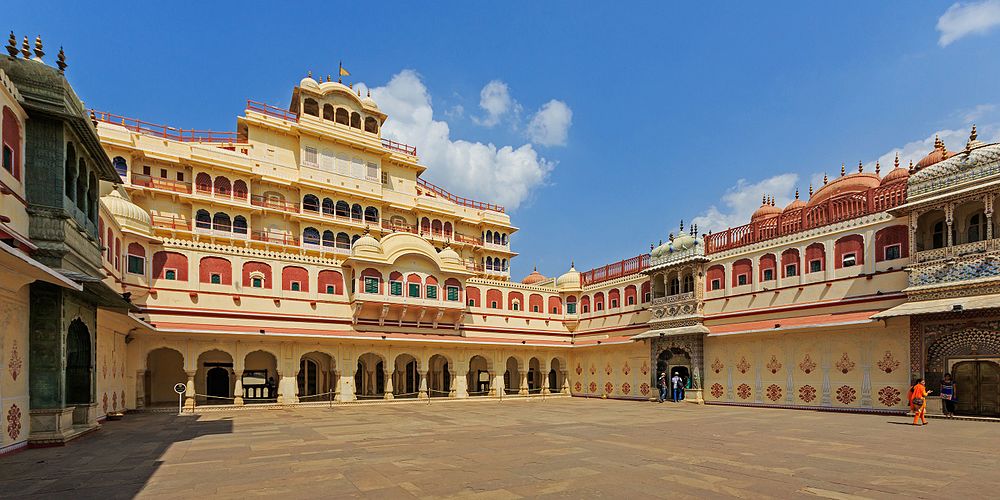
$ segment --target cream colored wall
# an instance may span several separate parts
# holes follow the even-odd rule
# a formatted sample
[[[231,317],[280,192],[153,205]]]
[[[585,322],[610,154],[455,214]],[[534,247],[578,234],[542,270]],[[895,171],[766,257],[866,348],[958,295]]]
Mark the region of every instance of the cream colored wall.
[[[569,351],[570,367],[570,386],[572,394],[576,396],[620,398],[635,399],[646,399],[656,396],[656,388],[651,386],[651,372],[656,368],[650,366],[650,349],[647,342],[641,341],[576,348]]]
[[[840,408],[863,408],[904,410],[909,381],[909,333],[908,320],[904,318],[881,323],[830,328],[812,331],[740,334],[724,336],[710,336],[705,339],[705,370],[704,397],[707,402],[718,402],[775,406],[804,406]]]
[[[99,310],[97,341],[96,376],[97,383],[95,394],[98,419],[112,412],[123,411],[126,407],[126,391],[127,365],[125,337],[127,331],[123,323],[124,319],[120,314]]]
[[[30,430],[28,381],[29,343],[28,319],[29,315],[29,287],[26,285],[13,291],[0,288],[0,427],[3,431],[0,441],[0,454],[22,446],[26,443]]]
[[[21,160],[20,165],[20,179],[16,178],[4,168],[0,168],[0,181],[12,191],[14,195],[0,195],[0,213],[12,219],[7,223],[0,223],[0,228],[5,226],[16,232],[22,237],[27,238],[29,221],[25,206],[18,198],[25,199],[24,180],[29,167],[25,161],[25,143],[26,129],[25,125],[26,115],[12,93],[17,92],[4,73],[0,72],[0,111],[7,107],[17,116],[20,131],[21,143],[10,146],[19,149],[18,156]]]

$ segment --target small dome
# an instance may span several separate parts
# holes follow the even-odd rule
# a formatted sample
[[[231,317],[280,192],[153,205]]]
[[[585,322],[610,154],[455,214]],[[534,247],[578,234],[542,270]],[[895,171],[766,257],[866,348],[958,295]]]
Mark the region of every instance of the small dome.
[[[367,96],[362,99],[362,104],[366,107],[376,110],[380,109],[377,104],[371,96],[369,91]]]
[[[935,140],[934,150],[932,151],[918,162],[916,166],[918,170],[932,165],[956,155],[958,153],[947,151],[943,141],[938,137],[936,135]]]
[[[577,290],[581,289],[580,274],[572,264],[571,268],[565,273],[557,278],[556,283],[556,287],[561,290]]]
[[[773,200],[765,197],[761,206],[751,215],[751,222],[752,222],[777,216],[781,214],[782,210],[776,207]]]
[[[448,265],[459,267],[463,267],[463,264],[461,258],[458,253],[449,246],[447,246],[439,252],[439,256],[444,263]]]
[[[141,234],[148,235],[152,235],[151,224],[151,217],[146,211],[126,198],[118,189],[114,189],[109,194],[102,197],[101,202],[109,212],[124,229],[130,229]]]
[[[316,80],[312,78],[311,74],[301,80],[299,86],[302,88],[307,88],[317,90],[320,88],[320,84]]]
[[[547,279],[546,277],[537,271],[537,268],[534,268],[533,272],[528,275],[523,279],[521,281],[522,284],[529,284],[529,285],[538,283]]]
[[[782,211],[785,212],[796,210],[806,207],[806,203],[799,198],[799,192],[796,188],[795,199],[786,206]]]
[[[900,167],[896,167],[887,174],[881,181],[881,185],[884,185],[896,182],[902,181],[906,181],[909,177],[909,173],[907,169]]]
[[[370,252],[381,253],[382,250],[381,245],[377,239],[370,235],[369,231],[366,229],[363,235],[353,243],[351,250],[352,255],[357,255],[363,252]]]
[[[686,250],[696,245],[697,241],[694,236],[686,232],[682,232],[671,242],[671,250],[674,252],[678,252]]]
[[[814,193],[810,198],[807,204],[809,206],[814,206],[831,198],[842,194],[864,192],[872,188],[877,187],[882,183],[880,178],[876,173],[859,172],[854,174],[843,175],[827,183]]]

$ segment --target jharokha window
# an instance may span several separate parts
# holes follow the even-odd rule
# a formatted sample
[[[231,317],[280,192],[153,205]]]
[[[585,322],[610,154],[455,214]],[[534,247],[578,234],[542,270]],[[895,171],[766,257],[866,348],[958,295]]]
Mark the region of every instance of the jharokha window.
[[[447,286],[447,301],[459,301],[459,287],[455,286]]]
[[[376,277],[364,277],[364,292],[371,294],[379,294],[379,279]]]

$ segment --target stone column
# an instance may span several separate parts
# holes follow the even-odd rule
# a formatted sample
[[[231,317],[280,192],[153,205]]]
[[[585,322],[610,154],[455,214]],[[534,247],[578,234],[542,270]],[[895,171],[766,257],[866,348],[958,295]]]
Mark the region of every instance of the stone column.
[[[137,409],[145,408],[145,370],[138,370],[136,373],[136,402],[135,404]]]
[[[953,246],[955,244],[952,232],[953,230],[954,204],[948,204],[945,209],[946,219],[946,246],[949,247]]]
[[[334,401],[339,402],[343,401],[341,381],[342,379],[341,373],[338,369],[331,372],[332,376],[332,383],[334,394]]]
[[[355,391],[355,369],[349,363],[344,369],[339,372],[339,378],[337,386],[339,401],[353,401],[357,399]]]
[[[244,371],[240,370],[241,371],[234,371],[235,382],[234,386],[233,397],[234,395],[233,405],[240,406],[244,405],[242,377]]]
[[[366,388],[362,391],[362,394],[367,395],[374,395],[376,392],[377,386],[374,367],[373,369],[366,370],[367,379],[362,381]]]
[[[188,377],[186,384],[186,386],[184,409],[193,411],[195,407],[195,383],[194,379],[196,374],[196,370],[187,370],[186,373]]]
[[[491,374],[491,380],[492,380],[489,391],[488,396],[499,396],[503,394],[503,373],[495,372]]]
[[[418,371],[420,379],[419,382],[418,395],[418,399],[428,399],[427,387],[427,383],[428,371]]]
[[[468,370],[467,367],[463,370],[460,368],[456,367],[457,369],[452,370],[450,374],[451,379],[450,388],[448,396],[450,398],[458,398],[461,391],[463,398],[468,396],[467,389],[467,375],[458,376],[460,372],[467,374]]]
[[[539,374],[541,391],[540,392],[541,394],[546,395],[550,394],[551,392],[549,388],[549,374],[552,368],[546,363],[545,365],[541,365]]]
[[[519,371],[520,381],[518,395],[528,395],[529,393],[528,378],[527,380],[528,371],[527,367],[523,370]]]
[[[568,369],[562,369],[561,372],[562,379],[562,383],[561,394],[570,395],[569,375],[568,377],[569,372]]]
[[[383,398],[386,400],[390,400],[394,399],[394,385],[393,383],[394,371],[385,370],[385,383],[384,394]]]
[[[296,395],[297,387],[297,381],[295,375],[286,375],[287,371],[283,373],[279,373],[278,396],[276,401],[280,404],[285,404],[298,403],[298,399]]]

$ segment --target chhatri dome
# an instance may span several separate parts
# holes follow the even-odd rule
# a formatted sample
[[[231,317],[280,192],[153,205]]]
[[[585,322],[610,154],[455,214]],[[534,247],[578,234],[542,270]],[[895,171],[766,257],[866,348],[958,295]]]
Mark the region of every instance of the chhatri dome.
[[[841,172],[841,176],[831,181],[824,175],[824,185],[810,196],[807,206],[815,206],[829,199],[843,194],[852,193],[861,193],[873,188],[878,187],[881,183],[881,179],[878,173],[872,173],[864,172],[863,162],[859,162],[858,167],[858,172],[850,174],[846,174],[846,167],[842,165]]]
[[[355,241],[351,248],[352,255],[358,255],[365,251],[379,253],[382,251],[381,245],[378,240],[371,235],[367,226],[362,236]]]
[[[132,231],[145,236],[152,236],[151,218],[147,211],[138,206],[128,199],[116,188],[112,190],[109,194],[102,197],[101,202],[112,215],[123,229]]]
[[[896,153],[894,164],[894,168],[881,180],[881,184],[885,185],[897,182],[905,182],[909,177],[909,173],[908,169],[900,167],[899,160],[899,154]]]
[[[572,262],[569,271],[558,277],[555,283],[557,288],[560,290],[577,290],[581,289],[580,274],[575,268],[574,262],[573,264]]]
[[[451,245],[447,245],[439,252],[439,256],[443,263],[457,267],[462,267],[463,265],[462,260],[458,253],[449,246]]]
[[[806,202],[800,200],[799,194],[799,190],[796,188],[795,196],[794,200],[787,205],[783,210],[783,212],[787,212],[804,208],[807,206]]]
[[[751,215],[751,222],[757,222],[755,221],[766,219],[780,215],[782,210],[775,206],[775,202],[773,197],[768,197],[765,195],[762,200],[762,205]]]
[[[535,267],[531,273],[521,280],[521,284],[527,284],[529,285],[538,283],[547,279],[546,277],[537,271],[537,267]]]
[[[959,153],[947,151],[944,142],[937,135],[935,137],[934,149],[926,156],[919,161],[916,165],[917,170],[930,166],[947,159]]]

